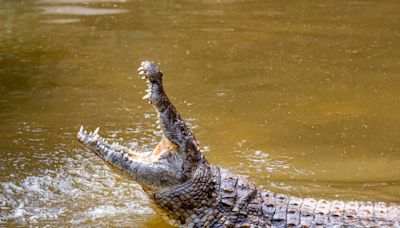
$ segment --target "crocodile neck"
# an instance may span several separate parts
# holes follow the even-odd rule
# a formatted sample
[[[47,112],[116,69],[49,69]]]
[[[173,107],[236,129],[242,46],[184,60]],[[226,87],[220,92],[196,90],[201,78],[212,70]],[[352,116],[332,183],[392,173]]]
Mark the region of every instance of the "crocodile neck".
[[[313,227],[317,226],[328,227],[400,227],[400,206],[392,204],[364,202],[352,202],[321,200],[310,198],[303,199],[265,190],[260,190],[243,176],[233,174],[227,170],[211,165],[202,165],[197,168],[192,179],[175,187],[152,194],[152,196],[165,219],[175,226],[188,227]]]

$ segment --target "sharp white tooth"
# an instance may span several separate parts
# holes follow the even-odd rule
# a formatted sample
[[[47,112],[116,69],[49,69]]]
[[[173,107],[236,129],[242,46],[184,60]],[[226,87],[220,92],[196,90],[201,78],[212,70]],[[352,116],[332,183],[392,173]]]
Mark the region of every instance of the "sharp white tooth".
[[[83,131],[83,126],[81,125],[79,132],[80,133],[84,132]]]
[[[145,79],[145,76],[142,76],[141,79]]]
[[[83,135],[87,135],[87,131],[85,129],[83,133],[85,134]]]
[[[120,143],[116,142],[115,145],[118,146],[119,144]]]
[[[142,69],[140,72],[139,70],[139,75],[144,75],[144,71]]]
[[[92,133],[95,135],[97,135],[99,131],[99,127],[97,127],[95,131]]]
[[[141,71],[143,70],[143,67],[141,66],[136,70]]]
[[[144,96],[143,97],[142,99],[149,99],[150,98],[150,94],[149,93]]]
[[[90,132],[89,135],[90,136],[94,133]]]

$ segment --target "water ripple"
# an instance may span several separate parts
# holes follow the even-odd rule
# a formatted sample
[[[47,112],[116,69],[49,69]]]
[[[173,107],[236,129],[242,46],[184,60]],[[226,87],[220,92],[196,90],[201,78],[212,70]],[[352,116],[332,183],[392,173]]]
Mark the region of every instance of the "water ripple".
[[[39,175],[27,177],[19,181],[0,182],[0,192],[5,193],[0,195],[0,224],[4,224],[12,222],[25,225],[40,224],[57,224],[58,219],[70,221],[73,224],[84,224],[88,222],[98,224],[107,224],[107,221],[113,221],[117,224],[128,224],[131,222],[143,221],[145,218],[153,215],[152,209],[147,206],[148,199],[138,184],[120,179],[118,176],[112,174],[108,168],[99,162],[96,157],[87,158],[81,155],[76,155],[63,167],[56,170],[45,170]],[[131,216],[127,217],[128,214],[137,216]],[[75,213],[79,211],[82,213]]]

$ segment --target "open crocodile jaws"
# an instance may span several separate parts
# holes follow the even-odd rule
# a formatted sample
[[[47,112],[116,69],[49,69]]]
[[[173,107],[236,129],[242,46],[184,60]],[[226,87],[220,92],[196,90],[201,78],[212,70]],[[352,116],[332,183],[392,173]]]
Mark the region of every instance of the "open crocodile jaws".
[[[329,227],[400,227],[400,205],[388,204],[381,202],[374,203],[368,202],[351,202],[320,200],[310,198],[302,199],[264,190],[260,190],[243,176],[233,174],[226,170],[210,164],[199,150],[196,140],[188,126],[182,119],[164,92],[162,82],[162,73],[157,65],[149,61],[144,61],[139,68],[139,73],[148,85],[147,93],[143,98],[148,99],[157,111],[162,135],[162,140],[150,154],[137,152],[115,143],[111,144],[99,136],[97,128],[94,132],[87,133],[82,126],[77,136],[79,141],[113,167],[118,169],[141,184],[143,188],[155,203],[156,211],[162,215],[171,224],[184,227],[314,227],[318,226]]]

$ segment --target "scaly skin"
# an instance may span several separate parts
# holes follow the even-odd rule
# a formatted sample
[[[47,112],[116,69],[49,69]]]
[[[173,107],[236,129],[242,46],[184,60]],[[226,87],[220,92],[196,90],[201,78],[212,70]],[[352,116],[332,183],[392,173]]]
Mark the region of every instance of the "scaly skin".
[[[198,145],[192,133],[164,92],[162,84],[162,73],[154,63],[145,60],[139,68],[139,72],[146,81],[149,87],[145,96],[157,111],[162,134],[162,139],[153,152],[147,153],[140,153],[116,144],[110,144],[100,137],[97,128],[94,132],[87,133],[82,126],[78,134],[79,141],[113,167],[117,168],[129,177],[139,182],[155,203],[156,209],[167,221],[174,225],[184,227],[331,227],[400,227],[400,206],[392,204],[364,202],[350,202],[319,200],[308,198],[302,199],[268,191],[257,189],[255,185],[242,176],[233,174],[226,170],[210,164],[199,150]]]

